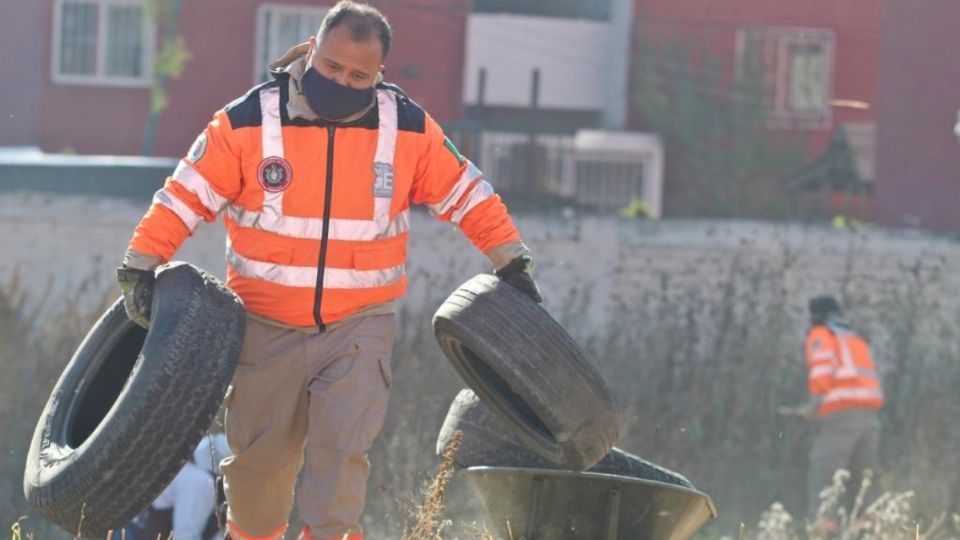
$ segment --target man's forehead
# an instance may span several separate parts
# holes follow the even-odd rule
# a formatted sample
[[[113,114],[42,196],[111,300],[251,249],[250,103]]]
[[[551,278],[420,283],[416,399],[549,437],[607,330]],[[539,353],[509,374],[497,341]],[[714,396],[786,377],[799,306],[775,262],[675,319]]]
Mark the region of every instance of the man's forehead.
[[[355,39],[347,25],[341,24],[329,30],[324,34],[317,36],[317,51],[321,57],[342,64],[365,65],[369,68],[378,69],[382,59],[382,46],[376,32],[372,32],[364,39]]]

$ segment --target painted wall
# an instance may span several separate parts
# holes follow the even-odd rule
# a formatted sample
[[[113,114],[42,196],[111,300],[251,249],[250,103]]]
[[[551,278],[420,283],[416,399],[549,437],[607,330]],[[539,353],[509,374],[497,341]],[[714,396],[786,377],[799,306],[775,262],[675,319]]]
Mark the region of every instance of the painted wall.
[[[470,0],[383,0],[371,3],[382,7],[394,29],[394,39],[390,56],[387,61],[386,79],[403,87],[407,94],[420,104],[437,120],[443,122],[460,119],[463,115],[462,92],[462,75],[464,67],[466,39]]]
[[[155,155],[178,156],[184,153],[215,110],[248,90],[254,83],[254,66],[257,7],[265,2],[258,0],[205,0],[201,2],[183,1],[179,29],[192,55],[181,78],[168,83],[170,106],[163,111],[159,122]],[[465,28],[469,0],[418,0],[416,4],[400,0],[384,0],[374,3],[388,16],[394,29],[394,42],[387,64],[387,80],[398,84],[440,121],[456,119],[462,115],[460,102]],[[45,0],[43,26],[35,31],[45,36],[42,45],[43,84],[34,90],[40,97],[43,112],[39,115],[37,143],[45,150],[54,152],[71,149],[79,153],[139,154],[144,125],[148,117],[149,89],[57,84],[52,82],[50,74],[53,16],[53,0]],[[284,0],[284,5],[332,6],[332,1]]]
[[[960,4],[953,0],[917,0],[913,2],[889,2],[884,18],[880,76],[877,201],[878,218],[885,224],[900,226],[918,226],[940,230],[960,231],[960,142],[953,131],[960,106],[960,44],[957,31],[960,26]]]
[[[20,0],[0,0],[0,52],[0,73],[4,73],[4,81],[0,86],[0,146],[32,146],[37,144],[39,129],[40,96],[38,89],[43,82],[45,62],[43,57],[44,39],[40,29],[44,23],[44,5],[40,2],[24,2]]]
[[[608,64],[607,60],[609,23],[583,19],[565,19],[522,15],[475,13],[470,15],[467,26],[466,65],[464,72],[463,98],[465,103],[473,105],[478,103],[478,81],[480,68],[486,69],[486,83],[484,100],[486,105],[526,107],[531,103],[532,69],[540,69],[540,106],[545,108],[603,110]]]
[[[879,36],[882,12],[882,0],[843,1],[829,0],[808,0],[801,2],[772,2],[768,0],[688,0],[681,2],[670,0],[636,0],[635,17],[638,32],[656,41],[677,40],[729,64],[731,80],[735,64],[737,29],[749,26],[782,26],[832,29],[835,35],[832,98],[836,100],[855,100],[869,103],[872,107],[866,110],[838,107],[833,108],[831,125],[822,129],[801,130],[807,133],[811,155],[819,154],[828,144],[833,127],[839,122],[867,122],[875,120],[877,100]]]

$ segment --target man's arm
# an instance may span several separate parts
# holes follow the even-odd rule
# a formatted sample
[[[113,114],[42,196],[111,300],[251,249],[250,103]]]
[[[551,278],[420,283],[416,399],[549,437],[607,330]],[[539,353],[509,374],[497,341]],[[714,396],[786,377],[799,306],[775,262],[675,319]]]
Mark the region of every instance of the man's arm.
[[[412,192],[413,203],[425,203],[436,218],[456,224],[472,243],[487,256],[498,276],[538,303],[543,301],[539,289],[532,277],[533,263],[529,249],[521,240],[503,202],[475,165],[463,157],[430,116],[425,114],[425,141],[422,145],[417,165]]]
[[[805,407],[808,417],[815,416],[824,395],[829,389],[836,367],[836,355],[834,350],[832,336],[828,330],[822,327],[816,327],[811,330],[806,338],[805,349],[806,362],[808,369],[808,385],[809,399]]]
[[[149,326],[149,312],[152,298],[153,272],[158,265],[171,259],[182,244],[196,229],[201,221],[212,222],[228,203],[239,195],[241,187],[240,157],[227,113],[221,109],[198,137],[185,158],[181,160],[172,175],[168,177],[163,188],[156,192],[151,206],[136,228],[117,272],[117,278],[123,292],[125,309],[130,319],[144,327]]]
[[[795,406],[782,406],[778,408],[779,414],[787,416],[798,416],[807,419],[812,419],[816,418],[819,407],[822,400],[822,396],[810,396],[809,400],[803,404]]]
[[[426,114],[425,131],[425,140],[420,149],[411,196],[414,203],[426,204],[431,213],[439,220],[450,222],[457,226],[474,245],[489,258],[495,269],[499,270],[518,257],[530,254],[530,250],[523,244],[504,203],[485,179],[481,170],[464,157],[445,136],[439,126],[430,116]]]
[[[828,390],[835,368],[835,356],[832,346],[831,334],[825,328],[817,327],[811,330],[806,337],[804,349],[808,375],[807,383],[809,397],[806,403],[793,406],[782,406],[778,408],[779,414],[790,416],[798,416],[809,419],[816,418],[823,396]]]
[[[212,222],[231,200],[239,194],[241,186],[240,157],[227,113],[221,109],[198,137],[185,158],[181,160],[174,172],[166,181],[164,187],[156,193],[151,206],[136,228],[124,258],[124,266],[140,270],[151,270],[161,263],[170,260],[182,244],[196,229],[201,221]]]

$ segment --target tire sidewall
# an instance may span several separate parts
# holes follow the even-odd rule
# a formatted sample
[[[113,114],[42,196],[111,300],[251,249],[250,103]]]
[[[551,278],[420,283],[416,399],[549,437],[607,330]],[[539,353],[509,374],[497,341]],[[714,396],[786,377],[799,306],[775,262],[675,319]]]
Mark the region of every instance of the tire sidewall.
[[[612,448],[624,428],[623,414],[609,387],[579,345],[547,311],[511,286],[493,275],[481,274],[462,284],[438,310],[433,320],[435,335],[441,348],[461,377],[497,415],[512,432],[534,451],[550,461],[561,463],[572,469],[582,470],[597,462]],[[468,365],[470,360],[457,351],[457,346],[469,349],[500,377],[537,417],[550,435],[543,434],[512,405],[513,401]],[[517,340],[507,344],[494,330],[498,324],[512,326],[510,333]]]
[[[62,432],[66,430],[72,408],[81,397],[76,394],[81,388],[86,378],[95,374],[90,365],[98,362],[97,356],[103,354],[114,346],[124,330],[132,324],[126,316],[121,299],[117,301],[96,324],[77,350],[58,380],[44,409],[34,434],[28,454],[25,485],[31,488],[43,488],[57,483],[64,471],[74,468],[87,456],[93,456],[110,448],[103,448],[102,438],[97,436],[102,430],[110,428],[111,420],[117,409],[130,405],[126,396],[132,385],[128,384],[101,423],[81,445],[72,449],[61,440]]]

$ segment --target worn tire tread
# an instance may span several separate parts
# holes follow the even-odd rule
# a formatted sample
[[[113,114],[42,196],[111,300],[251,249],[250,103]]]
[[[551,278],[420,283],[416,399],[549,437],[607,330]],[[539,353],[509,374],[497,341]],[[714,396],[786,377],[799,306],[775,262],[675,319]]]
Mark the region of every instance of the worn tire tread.
[[[586,469],[601,459],[618,440],[624,425],[623,415],[608,386],[576,341],[541,306],[507,283],[492,275],[481,274],[468,281],[450,295],[437,311],[433,320],[435,336],[456,370],[478,394],[531,449],[547,459],[574,470]],[[457,344],[462,344],[484,360],[532,410],[553,435],[553,442],[538,436],[531,425],[506,413],[491,389],[483,385],[456,351]]]
[[[103,341],[130,324],[120,299],[99,319],[64,371],[38,424],[26,465],[24,487],[26,499],[49,519],[77,536],[102,538],[108,531],[122,526],[148,505],[171,481],[209,427],[230,383],[242,341],[245,318],[241,301],[216,278],[187,264],[174,264],[158,275],[152,308],[154,316],[139,359],[123,391],[95,431],[76,449],[66,451],[72,461],[46,481],[36,481],[54,451],[65,451],[43,434],[53,416],[65,412],[54,401],[58,392],[68,391],[75,363],[91,362],[91,347],[95,352],[98,339]]]

